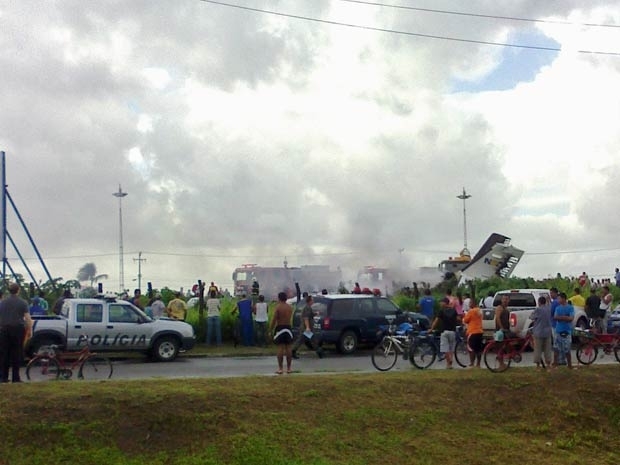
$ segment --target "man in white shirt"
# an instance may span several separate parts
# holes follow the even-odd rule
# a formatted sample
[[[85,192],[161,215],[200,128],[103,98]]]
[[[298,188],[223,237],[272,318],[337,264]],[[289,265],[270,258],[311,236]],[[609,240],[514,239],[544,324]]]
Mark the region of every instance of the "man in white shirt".
[[[484,309],[485,308],[493,308],[494,293],[491,290],[485,298],[483,302]]]
[[[221,346],[222,342],[220,312],[220,303],[216,291],[212,290],[209,294],[209,298],[206,303],[207,309],[207,335],[206,342],[208,346],[211,342],[213,334],[215,332],[215,341],[217,346]]]
[[[264,300],[264,296],[259,294],[258,298],[258,302],[254,305],[254,309],[256,329],[256,340],[257,346],[267,347],[267,341],[266,337],[268,318],[268,304]]]
[[[469,293],[465,293],[462,305],[462,313],[464,314],[468,312],[471,307],[471,294]]]

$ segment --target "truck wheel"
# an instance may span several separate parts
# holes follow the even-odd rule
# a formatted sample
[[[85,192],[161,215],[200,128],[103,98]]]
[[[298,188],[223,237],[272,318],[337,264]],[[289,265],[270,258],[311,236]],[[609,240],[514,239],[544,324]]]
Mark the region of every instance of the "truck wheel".
[[[171,361],[175,359],[178,353],[179,349],[179,344],[176,338],[169,336],[165,336],[158,338],[153,347],[152,354],[154,359],[158,361],[165,362]]]
[[[358,344],[358,338],[356,333],[352,330],[348,330],[343,332],[338,342],[338,350],[343,354],[348,355],[353,353],[357,350]]]

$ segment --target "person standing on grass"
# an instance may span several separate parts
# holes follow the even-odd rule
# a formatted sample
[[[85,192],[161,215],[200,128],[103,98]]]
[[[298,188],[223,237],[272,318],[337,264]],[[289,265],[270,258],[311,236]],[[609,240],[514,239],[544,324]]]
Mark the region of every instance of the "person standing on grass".
[[[596,288],[590,288],[590,295],[586,299],[584,308],[587,316],[591,323],[589,324],[593,324],[596,320],[601,301],[600,297],[598,297]]]
[[[462,307],[462,313],[465,314],[473,307],[477,307],[469,292],[465,292]]]
[[[537,368],[540,369],[542,358],[544,355],[544,361],[547,368],[551,368],[552,352],[552,338],[551,315],[551,309],[545,296],[540,296],[538,300],[538,305],[529,317],[533,321],[532,328],[532,333],[534,340],[534,350],[533,357]]]
[[[253,341],[254,337],[253,318],[252,319],[253,309],[253,305],[252,300],[248,298],[244,293],[241,298],[237,303],[236,309],[237,307],[239,318],[239,326],[241,342],[245,346],[250,346],[254,345]]]
[[[40,302],[42,300],[38,297],[34,297],[31,302],[31,304],[29,308],[29,312],[31,316],[39,316],[46,315],[47,312],[44,309]]]
[[[434,317],[434,313],[435,299],[431,296],[431,292],[429,288],[424,288],[424,295],[417,305],[417,306],[421,313],[427,317],[431,322]]]
[[[48,314],[49,312],[49,305],[45,298],[45,294],[44,291],[39,291],[38,298],[39,296],[39,303],[44,310],[45,314]]]
[[[164,316],[166,308],[162,300],[162,297],[160,293],[155,294],[153,302],[151,304],[151,311],[153,319],[158,319]]]
[[[572,323],[574,316],[574,310],[573,306],[568,304],[566,294],[562,292],[558,294],[558,304],[553,317],[556,322],[554,348],[554,366],[557,366],[561,355],[564,354],[569,370],[573,368],[571,361],[572,327]]]
[[[187,313],[187,306],[185,301],[181,299],[181,293],[177,291],[175,294],[175,298],[169,301],[166,309],[167,315],[171,318],[176,320],[185,321]]]
[[[496,307],[494,320],[495,322],[495,327],[496,331],[501,330],[504,334],[504,339],[507,339],[511,337],[509,316],[510,312],[508,309],[508,306],[510,299],[509,295],[502,295],[501,297],[500,304]]]
[[[284,357],[286,357],[287,365],[287,373],[292,373],[292,352],[291,345],[293,338],[291,327],[291,323],[293,312],[292,307],[286,303],[287,297],[286,293],[280,292],[278,295],[278,302],[275,307],[272,319],[270,325],[270,332],[273,333],[273,340],[278,348],[277,354],[278,370],[275,372],[280,375],[283,373],[283,367]]]
[[[493,308],[494,297],[494,293],[493,291],[489,291],[486,297],[484,298],[483,303],[483,307],[486,308]]]
[[[601,297],[601,301],[599,307],[599,312],[597,320],[601,327],[601,332],[606,335],[609,315],[611,308],[613,297],[607,284],[602,287]]]
[[[450,305],[450,299],[446,297],[440,301],[440,308],[438,313],[432,323],[430,330],[432,333],[441,321],[443,330],[440,337],[440,351],[445,354],[446,368],[451,369],[453,368],[453,358],[456,342],[456,328],[458,319],[458,315],[455,308]]]
[[[0,302],[0,383],[8,383],[10,371],[13,384],[21,382],[20,375],[20,367],[22,362],[24,338],[32,326],[32,322],[26,301],[19,297],[20,287],[16,282],[9,285],[9,296]]]
[[[482,312],[475,302],[475,299],[470,299],[472,306],[463,317],[463,323],[467,325],[466,329],[467,343],[467,347],[469,354],[470,361],[469,368],[480,368],[481,359],[484,346],[482,320]]]
[[[254,309],[256,329],[256,342],[258,346],[267,347],[267,338],[268,310],[268,306],[263,295],[258,295],[258,302],[254,305]]]
[[[211,290],[206,303],[207,309],[207,334],[206,343],[207,345],[211,344],[212,339],[215,338],[215,342],[218,347],[222,344],[220,309],[220,301],[217,297],[217,293],[215,290]]]
[[[135,289],[134,292],[134,296],[131,301],[132,304],[138,308],[143,311],[145,310],[144,307],[141,302],[141,290],[139,289]]]
[[[585,299],[581,294],[581,289],[577,286],[574,290],[574,295],[568,299],[572,304],[574,306],[584,308],[585,306]]]

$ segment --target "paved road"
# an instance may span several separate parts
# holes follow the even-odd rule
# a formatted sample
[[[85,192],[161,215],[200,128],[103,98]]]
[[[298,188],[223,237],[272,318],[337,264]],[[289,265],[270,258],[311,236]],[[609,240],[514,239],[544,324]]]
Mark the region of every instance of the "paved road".
[[[248,376],[276,376],[275,371],[277,367],[276,356],[265,356],[201,357],[181,356],[171,363],[157,363],[142,359],[114,360],[114,368],[113,379],[145,379],[168,378],[218,378]],[[343,356],[333,352],[328,352],[326,358],[318,359],[312,352],[302,352],[300,359],[292,361],[294,374],[366,373],[379,373],[371,363],[370,351],[364,351],[357,355],[351,356]],[[421,372],[408,361],[399,358],[395,366],[391,371],[412,373],[412,375]],[[533,367],[532,352],[524,354],[522,362],[518,364],[513,363],[510,367]],[[617,363],[613,355],[605,355],[601,360],[599,352],[599,359],[594,363]],[[445,361],[436,361],[429,369],[445,369]],[[463,370],[456,363],[454,364],[455,370]]]
[[[187,357],[180,357],[172,363],[156,363],[132,360],[115,362],[113,379],[158,378],[185,377],[201,377],[214,378],[248,376],[275,376],[275,371],[277,367],[275,356],[248,356],[246,357],[209,357],[205,358]],[[324,359],[319,359],[312,353],[302,353],[300,360],[293,360],[293,369],[295,374],[323,374],[348,372],[355,373],[378,373],[371,363],[369,351],[355,356],[342,356],[335,353],[329,353]],[[407,361],[400,358],[392,371],[417,373],[421,372]],[[526,353],[521,363],[512,365],[512,367],[533,367],[532,353]],[[617,363],[613,355],[608,355],[595,363]],[[429,369],[445,369],[445,362],[436,362]],[[456,369],[463,369],[454,363]]]

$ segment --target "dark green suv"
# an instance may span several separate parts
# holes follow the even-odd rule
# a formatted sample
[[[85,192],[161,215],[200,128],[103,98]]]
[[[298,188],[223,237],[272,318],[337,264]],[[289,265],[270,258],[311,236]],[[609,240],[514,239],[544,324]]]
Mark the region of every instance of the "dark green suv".
[[[363,294],[331,294],[313,296],[314,324],[314,332],[319,338],[322,344],[335,344],[338,351],[344,354],[353,354],[361,344],[376,344],[381,333],[380,327],[387,324],[385,315],[397,315],[397,324],[400,318],[404,321],[408,318],[416,320],[422,329],[428,328],[430,324],[427,317],[418,313],[410,313],[406,316],[403,311],[387,298]],[[293,326],[295,331],[299,329],[301,312],[306,303],[302,300],[297,305],[293,318]]]

